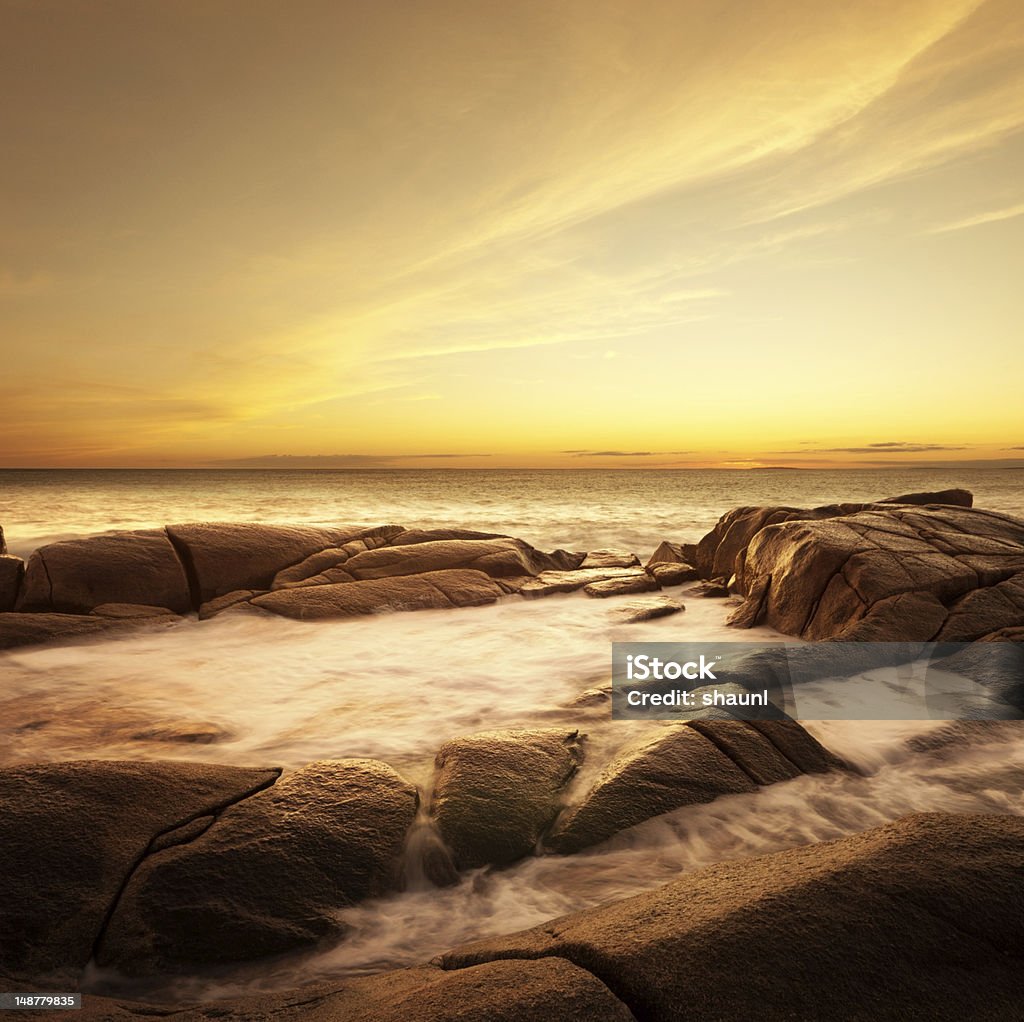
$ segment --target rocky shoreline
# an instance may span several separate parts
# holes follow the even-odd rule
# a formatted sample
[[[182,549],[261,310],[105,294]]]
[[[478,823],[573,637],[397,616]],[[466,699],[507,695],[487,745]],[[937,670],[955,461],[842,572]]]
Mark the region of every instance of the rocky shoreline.
[[[0,980],[10,989],[78,988],[88,969],[144,978],[223,968],[345,940],[337,910],[404,887],[410,867],[437,887],[463,882],[468,870],[501,868],[535,854],[573,855],[661,814],[815,773],[850,769],[794,720],[735,720],[716,712],[644,725],[633,741],[606,759],[579,730],[563,727],[487,731],[450,739],[438,747],[431,784],[422,791],[384,761],[361,759],[322,760],[291,771],[180,762],[81,761],[13,766],[0,770]],[[625,620],[650,620],[682,609],[660,589],[696,582],[692,595],[734,597],[733,626],[766,625],[808,640],[1008,642],[1006,673],[994,681],[1006,705],[1024,711],[1024,521],[974,508],[965,490],[811,509],[743,507],[730,512],[697,545],[665,540],[644,565],[632,552],[541,552],[519,539],[457,530],[198,524],[52,543],[22,561],[0,551],[0,648],[85,638],[229,613],[321,620],[383,612],[456,608],[579,591],[598,599],[656,593],[622,605]],[[89,994],[84,1018],[268,1018],[359,1019],[1012,1018],[1024,998],[1019,956],[1024,915],[1024,818],[921,813],[853,837],[710,867],[650,893],[590,909],[531,930],[455,949],[429,965],[213,1006],[155,1006]],[[587,785],[576,784],[583,761],[588,764]]]

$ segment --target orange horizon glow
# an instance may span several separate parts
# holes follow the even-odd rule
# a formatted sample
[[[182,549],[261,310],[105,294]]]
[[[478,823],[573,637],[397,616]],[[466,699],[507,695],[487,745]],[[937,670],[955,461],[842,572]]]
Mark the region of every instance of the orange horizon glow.
[[[1024,222],[1024,8],[1011,0],[908,0],[838,6],[803,0],[725,8],[702,0],[400,5],[218,0],[116,0],[100,6],[0,0],[0,97],[5,127],[0,248],[0,467],[706,468],[1023,466],[1024,292],[1018,281]]]

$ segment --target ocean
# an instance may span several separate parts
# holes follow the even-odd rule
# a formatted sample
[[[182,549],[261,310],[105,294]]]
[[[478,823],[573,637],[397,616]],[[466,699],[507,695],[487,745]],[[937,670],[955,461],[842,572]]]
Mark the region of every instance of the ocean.
[[[578,697],[608,684],[611,641],[752,640],[776,637],[767,627],[741,632],[726,628],[722,601],[683,597],[685,612],[639,625],[621,623],[614,600],[592,600],[579,592],[532,602],[511,598],[491,607],[398,614],[312,624],[242,614],[75,645],[23,648],[0,654],[0,765],[62,759],[183,759],[292,769],[319,758],[371,757],[387,761],[427,792],[436,750],[445,739],[496,728],[571,726],[587,733],[587,759],[576,783],[582,791],[604,763],[648,725],[610,719],[607,704]],[[661,540],[694,541],[732,506],[769,503],[804,506],[960,486],[973,490],[978,506],[1024,516],[1024,473],[1015,470],[912,470],[869,471],[0,471],[0,517],[11,552],[24,556],[45,542],[108,531],[199,520],[456,526],[512,534],[545,549],[628,549],[646,558]],[[907,739],[943,725],[935,721],[809,721],[809,729],[861,772],[809,776],[661,816],[577,856],[536,856],[502,870],[477,870],[443,891],[414,883],[405,891],[339,912],[351,931],[336,947],[219,977],[185,977],[146,988],[147,995],[190,999],[229,996],[418,963],[461,942],[531,926],[567,912],[649,889],[710,863],[843,836],[914,811],[1024,812],[1024,744],[1016,737],[982,746],[950,746],[941,758],[911,754]],[[118,988],[119,978],[95,973],[96,989]]]
[[[511,534],[543,548],[590,549],[613,547],[649,553],[661,540],[689,541],[700,537],[724,512],[735,506],[762,504],[812,506],[840,501],[866,501],[909,492],[963,487],[975,493],[977,506],[1024,516],[1024,470],[947,469],[811,470],[302,470],[0,470],[0,518],[11,552],[23,556],[46,542],[115,529],[135,529],[188,521],[245,521],[318,524],[385,524],[431,527],[452,526]]]

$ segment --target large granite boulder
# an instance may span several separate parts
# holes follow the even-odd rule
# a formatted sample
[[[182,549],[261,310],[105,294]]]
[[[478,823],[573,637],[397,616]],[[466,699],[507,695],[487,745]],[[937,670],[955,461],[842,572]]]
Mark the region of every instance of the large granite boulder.
[[[109,534],[59,542],[41,547],[30,556],[16,609],[23,612],[57,612],[85,615],[99,605],[113,603],[149,605],[163,607],[176,613],[186,613],[192,609],[188,580],[182,565],[164,529],[154,529]]]
[[[180,762],[121,762],[87,761],[8,767],[0,771],[0,968],[10,977],[59,984],[71,982],[90,959],[107,914],[132,871],[157,841],[203,817],[210,817],[275,782],[280,772]]]
[[[691,1019],[789,1019],[941,1020],[1020,1018],[1024,984],[1018,950],[1024,943],[1024,821],[1021,817],[921,814],[854,836],[753,859],[714,865],[652,892],[571,915],[514,935],[483,940],[440,957],[442,967],[454,970],[502,960],[563,958],[601,977],[638,1018],[669,1021]]]
[[[883,509],[892,504],[919,506],[929,504],[972,507],[973,497],[969,491],[955,489],[928,493],[913,493],[885,499],[872,503],[839,503],[810,509],[781,506],[736,508],[723,515],[710,533],[704,536],[696,546],[694,563],[703,578],[723,577],[727,579],[738,571],[737,557],[760,531],[768,526],[791,521],[821,521],[855,514],[882,505]]]
[[[584,555],[557,551],[549,555],[536,550],[522,540],[507,538],[489,539],[459,539],[428,541],[415,544],[384,547],[359,553],[345,562],[345,571],[358,580],[387,578],[455,568],[471,568],[497,578],[539,574],[543,571],[576,568]]]
[[[24,563],[21,558],[0,553],[0,614],[12,611],[16,605],[24,573]]]
[[[391,610],[401,611],[489,605],[505,594],[505,590],[485,573],[471,569],[452,569],[390,578],[320,585],[300,586],[276,590],[253,598],[251,606],[287,617],[308,620],[355,616]]]
[[[328,527],[269,525],[243,523],[192,523],[168,526],[167,533],[177,549],[189,573],[195,607],[236,590],[265,590],[270,588],[276,575],[285,568],[297,564],[318,551],[337,547],[378,530],[352,526]]]
[[[799,723],[791,720],[736,720],[723,710],[703,709],[693,713],[686,722],[659,724],[647,735],[618,754],[600,774],[581,800],[561,814],[544,844],[555,852],[570,853],[600,842],[629,827],[684,806],[710,802],[723,795],[754,791],[756,787],[810,773],[845,768],[843,763],[820,745]]]
[[[370,759],[315,762],[283,777],[276,785],[223,811],[206,829],[187,840],[147,856],[130,876],[97,948],[96,961],[129,974],[186,970],[195,966],[246,960],[311,946],[323,939],[343,933],[337,909],[395,888],[399,883],[401,850],[418,805],[417,790],[387,765]]]
[[[731,621],[742,626],[765,623],[785,633],[809,639],[837,639],[882,642],[943,640],[969,641],[1000,628],[1024,625],[1024,521],[996,513],[957,507],[876,507],[869,510],[821,521],[791,521],[762,528],[738,556],[738,585],[747,600]]]
[[[437,754],[431,811],[441,836],[449,847],[457,869],[508,863],[531,853],[559,810],[567,781],[574,775],[583,756],[580,734],[572,729],[537,729],[520,731],[494,731],[458,738],[444,744]]]
[[[545,844],[554,851],[568,853],[596,844],[627,828],[653,817],[688,805],[709,802],[722,795],[753,791],[756,786],[717,746],[688,724],[666,724],[655,729],[655,733],[621,752],[602,772],[580,802],[570,808],[560,817]]]

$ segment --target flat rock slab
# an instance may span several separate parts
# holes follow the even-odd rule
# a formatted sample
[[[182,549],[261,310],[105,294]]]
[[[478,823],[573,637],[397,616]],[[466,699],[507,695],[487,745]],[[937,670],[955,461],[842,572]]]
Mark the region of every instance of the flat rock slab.
[[[194,967],[253,959],[315,945],[320,939],[344,933],[337,916],[338,909],[395,888],[399,878],[399,862],[405,837],[415,815],[418,799],[416,789],[385,764],[370,760],[317,761],[283,777],[275,786],[228,808],[200,835],[146,857],[133,873],[120,898],[95,956],[98,963],[131,975],[188,970]]]
[[[402,611],[489,605],[507,593],[503,588],[483,572],[470,569],[452,569],[402,577],[280,589],[251,599],[252,606],[287,617],[303,620],[310,620],[356,616],[391,610]]]
[[[616,608],[618,619],[625,623],[637,623],[677,614],[685,610],[684,604],[667,596],[660,596],[642,600],[635,600],[621,604]]]
[[[640,561],[636,554],[624,551],[602,550],[590,551],[578,567],[583,569],[615,567],[640,567]]]
[[[536,550],[522,540],[507,538],[485,539],[428,541],[416,544],[384,547],[359,553],[345,562],[344,570],[358,580],[388,578],[456,568],[473,568],[495,578],[510,576],[536,575],[543,571],[575,568],[581,557],[561,550],[548,555]]]
[[[10,767],[0,771],[0,962],[7,974],[37,981],[71,982],[90,958],[107,914],[132,870],[158,835],[243,799],[275,781],[279,772],[178,762],[74,761],[43,765]]]
[[[192,609],[188,580],[184,568],[164,530],[154,529],[110,534],[53,543],[36,550],[29,558],[17,606],[19,611],[85,614],[104,604],[138,604],[162,607],[177,613],[185,613]]]
[[[53,613],[13,613],[0,613],[0,650],[37,644],[77,640],[121,630],[126,626],[123,619],[99,617],[92,615],[76,615]],[[165,619],[169,622],[179,620],[176,616]]]
[[[523,597],[532,599],[556,594],[576,591],[591,583],[620,578],[634,578],[637,574],[636,568],[610,568],[593,568],[562,571],[544,571],[533,581],[522,586],[519,591]]]
[[[582,741],[578,731],[563,729],[536,729],[486,732],[449,741],[437,753],[431,812],[458,869],[508,863],[531,853],[558,812],[565,786],[583,759]]]
[[[942,1020],[1019,1018],[1024,996],[1019,950],[1024,944],[1024,824],[1022,817],[920,814],[842,840],[806,846],[759,858],[725,862],[697,872],[650,893],[570,915],[516,935],[489,939],[449,952],[437,961],[453,971],[491,961],[561,957],[602,977],[638,1018],[666,1020],[701,1019],[866,1019],[895,1021],[913,1018]]]
[[[595,598],[604,598],[616,596],[633,595],[656,591],[660,588],[659,583],[651,576],[642,571],[632,576],[626,576],[619,578],[590,583],[584,587],[584,593],[588,596]]]

